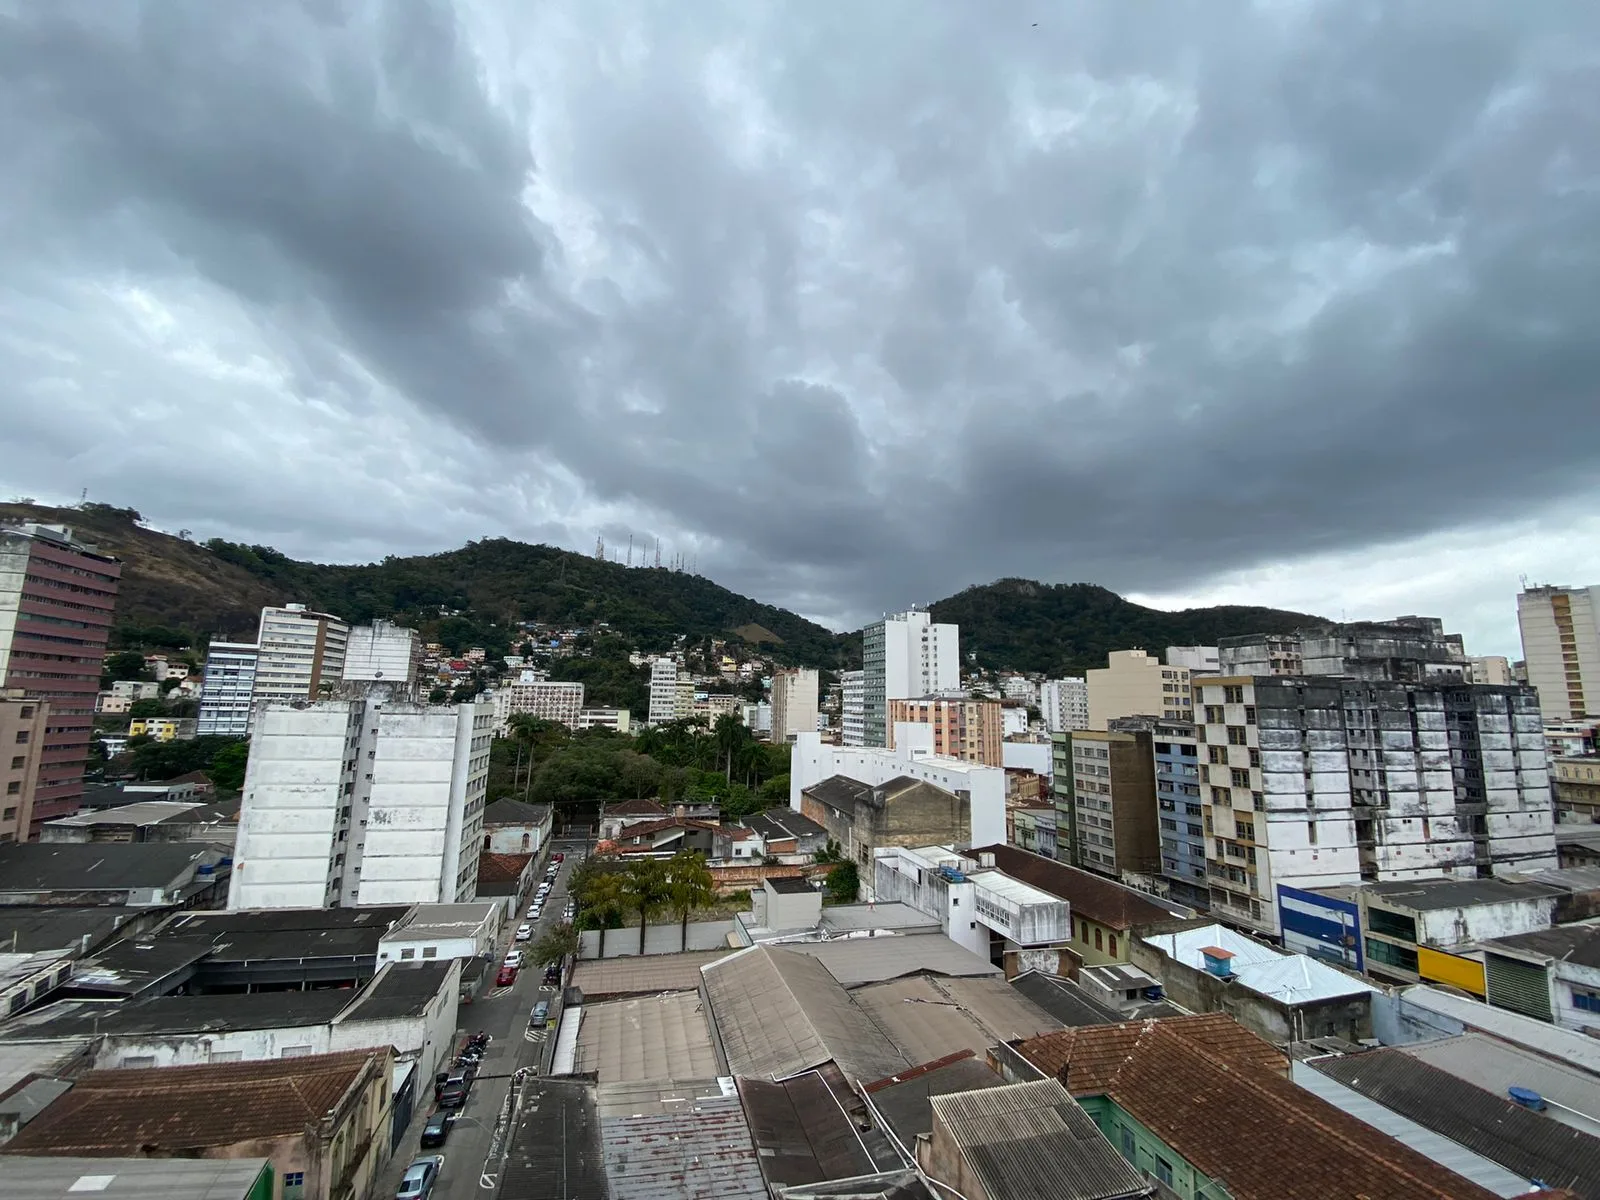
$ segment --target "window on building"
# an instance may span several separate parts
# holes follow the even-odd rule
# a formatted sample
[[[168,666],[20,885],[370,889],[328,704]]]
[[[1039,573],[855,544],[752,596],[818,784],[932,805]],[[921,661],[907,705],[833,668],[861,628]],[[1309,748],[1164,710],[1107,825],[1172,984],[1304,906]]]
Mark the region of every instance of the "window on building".
[[[1573,1007],[1581,1011],[1600,1013],[1600,992],[1573,990]]]
[[[25,756],[19,755],[12,758],[11,765],[11,769],[16,770],[20,770],[24,769],[26,762]]]
[[[1308,821],[1307,826],[1307,830],[1308,844],[1314,846],[1318,844],[1317,823],[1314,821]]]
[[[423,947],[422,954],[422,958],[433,958],[437,957],[437,947],[431,946]]]
[[[1097,927],[1094,932],[1094,945],[1097,950],[1103,949],[1103,944],[1102,931]]]
[[[283,1200],[301,1200],[304,1194],[304,1187],[305,1179],[304,1172],[286,1172],[283,1176]]]
[[[150,1068],[156,1065],[155,1057],[151,1055],[145,1056],[125,1056],[120,1060],[119,1067],[127,1069]]]
[[[1243,703],[1243,687],[1235,685],[1230,685],[1223,688],[1225,703]]]
[[[8,781],[6,795],[20,795],[21,785],[20,781]]]
[[[1118,948],[1117,935],[1113,934],[1108,935],[1108,954],[1114,957],[1118,954]]]
[[[1242,746],[1246,745],[1246,731],[1243,726],[1229,725],[1227,729],[1228,744],[1233,745]]]
[[[1241,768],[1232,768],[1230,772],[1230,780],[1233,786],[1238,787],[1248,788],[1250,783],[1250,778],[1248,770]]]
[[[1257,724],[1256,709],[1254,705],[1245,707],[1245,721],[1246,725],[1253,725]]]
[[[1154,1160],[1154,1174],[1161,1183],[1170,1187],[1173,1183],[1174,1175],[1173,1165],[1157,1155]]]
[[[400,952],[400,958],[403,960],[409,960],[415,958],[416,952],[414,948],[403,948]]]
[[[15,740],[16,744],[25,744],[29,742],[29,730],[20,730],[16,733]]]

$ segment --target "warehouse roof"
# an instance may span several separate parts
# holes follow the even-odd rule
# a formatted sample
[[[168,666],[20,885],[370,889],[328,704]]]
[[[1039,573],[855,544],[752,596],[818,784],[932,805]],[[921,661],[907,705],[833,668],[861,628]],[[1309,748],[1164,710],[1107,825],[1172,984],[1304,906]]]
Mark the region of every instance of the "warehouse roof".
[[[69,1200],[87,1193],[104,1200],[244,1200],[253,1193],[256,1181],[269,1166],[266,1158],[181,1160],[173,1159],[40,1156],[9,1156],[4,1163],[5,1193],[9,1200]]]
[[[656,1080],[689,1080],[716,1076],[717,1063],[701,1000],[697,992],[675,992],[583,1005],[578,1036],[578,1053],[573,1072],[596,1072],[601,1083]]]
[[[93,1036],[157,1035],[292,1027],[322,1024],[332,1020],[350,1003],[353,993],[346,989],[151,997],[142,1001],[115,1003],[104,1001],[67,1001],[47,1007],[34,1016],[0,1027],[0,1036],[7,1040]]]
[[[0,892],[97,891],[125,891],[141,889],[165,889],[203,863],[214,863],[227,849],[203,843],[180,842],[160,843],[28,843],[0,843]]]
[[[901,1168],[904,1164],[885,1135],[865,1120],[853,1119],[851,1109],[858,1109],[864,1119],[865,1109],[836,1065],[831,1064],[778,1081],[741,1077],[735,1079],[763,1171],[770,1185],[809,1184],[827,1180],[848,1179]]]
[[[765,1200],[769,1197],[742,1108],[736,1096],[697,1099],[670,1112],[601,1119],[601,1139],[612,1200]]]
[[[873,1106],[892,1129],[902,1145],[912,1147],[917,1137],[932,1131],[932,1096],[1002,1086],[1006,1081],[970,1050],[961,1050],[906,1070],[895,1076],[864,1085]]]
[[[1600,967],[1600,920],[1592,920],[1519,934],[1501,937],[1479,943],[1486,949],[1503,949],[1523,955],[1542,958],[1587,967]]]
[[[131,917],[137,917],[149,910],[128,909],[105,905],[78,906],[62,905],[18,905],[0,907],[0,945],[18,952],[68,948],[80,952],[87,952],[104,943]]]
[[[979,1054],[998,1043],[1028,1038],[1060,1029],[1062,1025],[1005,983],[1002,978],[946,979],[918,975],[859,988],[851,994],[912,1062],[927,1062],[963,1048]]]
[[[790,950],[757,945],[705,966],[702,973],[715,1024],[730,1070],[736,1075],[782,1078],[832,1060],[852,1079],[879,1079],[910,1064],[885,1039],[883,1032],[816,958]]]
[[[991,963],[959,945],[942,933],[837,938],[826,941],[800,941],[783,943],[784,949],[819,959],[843,986],[852,987],[924,972],[953,976],[999,976],[1003,972]]]
[[[1011,986],[1066,1027],[1089,1025],[1117,1024],[1127,1019],[1124,1015],[1100,1003],[1071,981],[1036,971],[1027,971],[1011,979]]]
[[[388,962],[341,1016],[341,1022],[390,1020],[422,1015],[447,985],[456,968],[456,959],[439,961],[419,962]]]
[[[1406,880],[1376,881],[1361,884],[1359,890],[1386,903],[1419,911],[1432,911],[1462,907],[1520,902],[1532,899],[1554,898],[1563,894],[1563,890],[1540,883],[1502,878],[1458,879],[1441,877]]]
[[[501,1178],[501,1193],[522,1200],[609,1200],[606,1167],[594,1085],[588,1081],[531,1076],[525,1084],[520,1116],[511,1137]]]
[[[615,996],[699,989],[702,967],[726,956],[728,950],[712,950],[662,955],[628,956],[610,959],[581,961],[575,966],[571,982],[591,1000]]]

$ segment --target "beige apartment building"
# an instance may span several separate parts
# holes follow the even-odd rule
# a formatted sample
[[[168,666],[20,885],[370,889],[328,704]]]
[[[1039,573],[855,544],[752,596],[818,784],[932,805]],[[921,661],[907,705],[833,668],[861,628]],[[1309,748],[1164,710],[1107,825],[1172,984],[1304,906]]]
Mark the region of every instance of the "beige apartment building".
[[[1518,594],[1518,618],[1529,685],[1538,690],[1541,715],[1546,723],[1600,714],[1600,586],[1577,588],[1547,586],[1530,588]]]
[[[1166,665],[1143,650],[1112,651],[1108,656],[1108,667],[1086,671],[1088,702],[1088,721],[1090,730],[1105,731],[1111,719],[1141,715],[1173,720],[1191,720],[1193,715],[1190,668]]]
[[[1151,732],[1073,731],[1069,736],[1071,758],[1072,862],[1079,867],[1120,878],[1124,872],[1158,874],[1160,867],[1160,840],[1158,831],[1155,765]]]
[[[770,740],[775,744],[791,743],[798,733],[816,731],[818,726],[819,677],[817,670],[809,668],[779,670],[773,675],[771,687],[771,727]]]
[[[262,609],[257,641],[258,651],[253,697],[256,704],[268,701],[314,701],[341,681],[350,627],[334,615],[310,611],[303,603]]]
[[[959,696],[927,696],[910,699],[889,699],[887,711],[887,748],[894,749],[894,727],[897,722],[925,724],[932,727],[934,753],[981,765],[1003,767],[1003,706],[1000,701]]]
[[[27,699],[22,689],[9,689],[0,693],[0,789],[4,793],[0,800],[0,843],[28,840],[45,734],[49,705],[47,701]]]

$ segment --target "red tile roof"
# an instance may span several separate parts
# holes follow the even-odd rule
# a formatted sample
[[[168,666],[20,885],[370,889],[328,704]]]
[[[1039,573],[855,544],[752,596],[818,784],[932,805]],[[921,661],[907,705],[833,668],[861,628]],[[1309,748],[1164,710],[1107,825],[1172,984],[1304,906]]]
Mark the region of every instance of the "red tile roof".
[[[665,816],[668,810],[656,801],[645,799],[633,799],[604,804],[601,814],[602,818],[614,816]]]
[[[615,841],[622,842],[675,829],[696,829],[722,833],[723,827],[715,823],[694,819],[669,817],[662,819],[643,822],[625,827],[617,833]]]
[[[1487,1200],[1492,1194],[1288,1080],[1283,1055],[1221,1014],[1201,1016],[1077,1028],[1024,1041],[1017,1049],[1039,1069],[1061,1080],[1076,1097],[1106,1095],[1203,1174],[1222,1181],[1236,1200]]]
[[[478,878],[479,883],[513,883],[520,880],[530,861],[536,856],[532,854],[481,852],[479,857]]]
[[[1111,929],[1128,930],[1134,927],[1175,920],[1177,914],[1140,893],[1100,876],[1012,846],[997,844],[973,849],[969,854],[973,859],[992,853],[995,868],[1025,883],[1066,900],[1074,912]]]
[[[333,1110],[366,1070],[375,1053],[371,1050],[319,1056],[183,1067],[99,1070],[87,1073],[29,1123],[2,1150],[11,1154],[180,1156],[188,1152],[247,1141],[301,1135]]]

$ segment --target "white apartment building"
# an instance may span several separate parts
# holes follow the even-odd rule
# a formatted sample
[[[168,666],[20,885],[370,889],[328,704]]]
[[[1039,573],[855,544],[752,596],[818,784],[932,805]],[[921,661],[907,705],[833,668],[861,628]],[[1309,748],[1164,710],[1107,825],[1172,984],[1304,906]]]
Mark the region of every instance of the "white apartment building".
[[[1514,676],[1510,662],[1505,656],[1473,656],[1468,659],[1470,683],[1501,686],[1510,686],[1517,682]]]
[[[808,668],[790,670],[778,670],[773,677],[771,687],[771,742],[779,744],[791,742],[797,733],[817,731],[818,725],[818,704],[819,678],[817,670]]]
[[[257,643],[258,649],[254,698],[256,702],[314,700],[330,685],[341,679],[350,627],[334,615],[309,611],[302,603],[262,609]]]
[[[663,657],[652,661],[649,689],[648,722],[653,725],[664,724],[677,718],[678,678],[679,670],[677,665],[672,659]]]
[[[1068,677],[1062,679],[1045,681],[1041,686],[1039,704],[1048,732],[1056,733],[1089,728],[1089,711],[1087,682],[1084,678]]]
[[[340,677],[345,682],[364,683],[413,684],[419,677],[424,650],[417,631],[382,620],[376,620],[372,624],[354,627],[349,631]]]
[[[907,699],[959,690],[960,686],[959,631],[955,624],[935,624],[926,610],[911,610],[870,625],[863,632],[863,736],[866,745],[881,747],[887,745],[887,701],[894,699]]]
[[[254,644],[214,641],[209,644],[197,717],[197,736],[217,736],[244,737],[250,733],[259,647]]]
[[[580,711],[574,728],[580,730],[600,728],[619,733],[628,733],[630,729],[630,710],[618,708],[585,708]]]
[[[790,769],[790,806],[796,812],[802,811],[802,792],[834,774],[875,786],[901,776],[929,782],[949,792],[967,796],[970,809],[970,845],[981,846],[1006,842],[1004,769],[937,755],[933,751],[933,727],[918,723],[896,723],[894,730],[896,748],[848,747],[824,743],[817,732],[799,733],[794,741]]]
[[[844,746],[865,746],[865,678],[863,670],[841,672],[841,741]]]
[[[1022,675],[1013,674],[1002,677],[1001,684],[1002,698],[1010,700],[1016,700],[1028,705],[1036,705],[1039,700],[1039,687],[1034,681]]]
[[[427,707],[379,685],[358,698],[292,704],[275,701],[258,708],[244,788],[229,899],[229,908],[321,907],[401,903],[457,903],[471,900],[475,893],[493,718],[493,702]]]
[[[542,671],[522,670],[515,678],[502,681],[493,694],[496,734],[505,737],[512,716],[527,715],[576,729],[584,706],[585,689],[583,683],[550,681]]]
[[[1222,920],[1278,935],[1277,890],[1446,875],[1460,878],[1541,869],[1556,864],[1548,769],[1536,697],[1526,688],[1324,677],[1243,676],[1196,680],[1196,732],[1211,908]]]
[[[1218,646],[1167,646],[1165,654],[1165,661],[1168,666],[1183,667],[1196,674],[1217,674],[1220,670],[1220,655]]]
[[[1191,671],[1187,667],[1165,665],[1142,650],[1110,651],[1107,668],[1090,669],[1086,675],[1088,707],[1088,730],[1105,731],[1108,721],[1115,718],[1146,715],[1171,720],[1192,719],[1192,700],[1190,694]]]
[[[1600,585],[1581,588],[1546,586],[1526,589],[1518,594],[1518,616],[1528,684],[1538,690],[1541,713],[1546,721],[1562,721],[1600,714]]]

